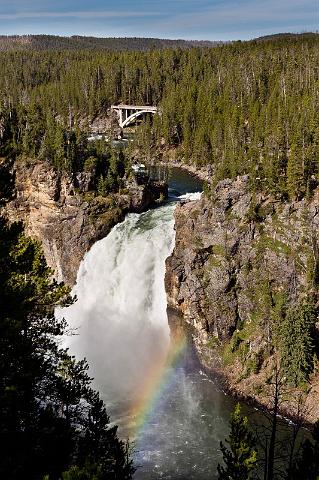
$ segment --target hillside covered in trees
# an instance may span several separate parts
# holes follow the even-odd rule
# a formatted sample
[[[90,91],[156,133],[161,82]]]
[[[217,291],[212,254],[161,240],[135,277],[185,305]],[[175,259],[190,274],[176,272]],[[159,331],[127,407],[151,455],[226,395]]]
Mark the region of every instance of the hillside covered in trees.
[[[155,117],[153,127],[147,124],[138,141],[152,147],[161,146],[162,150],[175,149],[184,162],[212,166],[216,180],[245,173],[250,174],[252,188],[266,190],[284,198],[294,198],[309,194],[317,183],[319,143],[317,86],[319,78],[318,65],[319,55],[317,34],[284,38],[280,37],[264,41],[238,42],[213,48],[172,49],[156,50],[150,52],[54,51],[7,52],[0,55],[0,155],[25,155],[53,162],[58,168],[82,170],[85,160],[85,140],[80,135],[87,130],[89,121],[99,115],[106,115],[111,104],[117,102],[158,105],[161,114]]]
[[[105,38],[77,36],[65,37],[50,35],[25,35],[23,36],[0,36],[0,51],[9,51],[26,50],[33,51],[60,50],[99,50],[122,51],[146,51],[158,49],[176,48],[187,49],[194,47],[210,47],[222,42],[185,40],[175,40],[151,38]]]
[[[0,54],[0,157],[27,163],[35,161],[54,168],[59,174],[74,176],[80,172],[97,174],[96,193],[101,196],[119,189],[128,160],[103,142],[89,142],[87,138],[93,119],[110,116],[109,107],[116,102],[156,105],[160,113],[139,128],[132,148],[152,159],[165,160],[174,154],[181,162],[198,168],[209,167],[210,179],[205,189],[206,196],[199,205],[182,207],[188,215],[177,230],[177,240],[183,228],[189,230],[192,240],[188,245],[194,254],[182,262],[192,259],[188,279],[195,273],[191,288],[201,282],[206,294],[210,284],[213,293],[219,295],[215,303],[212,293],[199,313],[205,324],[201,331],[208,335],[210,352],[219,348],[229,371],[236,360],[241,362],[241,379],[249,382],[252,375],[257,375],[274,352],[281,351],[286,360],[284,377],[293,388],[304,386],[316,369],[318,349],[318,250],[315,229],[305,212],[311,200],[311,221],[318,214],[315,193],[319,183],[319,40],[317,34],[273,37],[208,47],[200,44],[186,49],[180,44],[152,44],[153,39],[127,52],[128,43],[133,46],[134,40],[114,42],[115,47],[95,48],[100,41],[77,38],[62,40],[45,36],[41,49],[31,40],[30,47],[10,48]],[[12,296],[12,278],[19,280],[20,294],[24,302],[24,275],[40,275],[40,286],[52,295],[59,286],[51,285],[37,245],[26,239],[21,231],[11,230],[3,223],[3,236],[13,236],[4,253],[3,276],[9,287],[3,294]],[[51,376],[49,386],[54,400],[49,422],[59,408],[65,383],[57,391],[55,383],[65,354],[48,341],[48,348],[54,351],[48,366]],[[7,271],[17,255],[21,256],[30,243],[32,255],[22,272]],[[223,331],[217,331],[216,316],[204,317],[203,312],[213,312],[217,304]],[[26,329],[14,320],[12,333],[14,351],[17,331],[20,336]],[[34,351],[27,338],[23,347],[35,354],[37,363],[48,352]],[[251,301],[246,309],[237,308],[245,288]],[[7,405],[11,396],[21,395],[11,391],[11,377],[4,386]],[[74,466],[82,469],[87,459],[73,450],[75,457]],[[266,345],[259,356],[252,341],[254,334],[257,341]],[[232,300],[229,309],[220,310],[220,297]],[[78,410],[75,405],[75,423],[88,421]],[[76,384],[76,403],[82,399],[82,384]],[[289,207],[294,201],[296,213],[293,227]],[[53,327],[50,321],[42,336],[46,340]],[[193,297],[183,292],[177,302],[180,307],[183,299]],[[268,257],[272,253],[271,277],[268,270]],[[43,294],[35,280],[36,298]],[[84,390],[90,402],[96,399],[92,393]],[[181,243],[183,255],[187,250],[182,243],[187,237],[183,234]],[[63,419],[63,428],[75,428]],[[212,232],[220,234],[220,239],[211,239]],[[34,398],[31,394],[30,410],[34,409]],[[64,326],[58,325],[54,331],[60,333]],[[65,461],[60,471],[72,464]],[[238,185],[231,182],[239,175]],[[73,362],[67,357],[68,369]],[[41,271],[31,272],[35,265]],[[8,359],[4,355],[3,370]],[[214,280],[221,290],[214,289]],[[219,280],[223,271],[224,284]]]

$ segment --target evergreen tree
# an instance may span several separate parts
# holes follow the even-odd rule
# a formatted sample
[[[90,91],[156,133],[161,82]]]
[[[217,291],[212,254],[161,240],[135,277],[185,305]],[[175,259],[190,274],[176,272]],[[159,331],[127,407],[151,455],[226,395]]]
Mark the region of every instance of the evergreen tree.
[[[230,432],[229,437],[225,442],[229,445],[228,449],[221,441],[220,446],[223,456],[224,465],[218,465],[219,480],[246,480],[251,478],[257,462],[257,454],[254,437],[249,430],[247,417],[242,417],[240,405],[238,403],[234,411],[231,415],[230,424]]]
[[[69,167],[66,165],[65,144],[65,134],[63,129],[61,125],[56,125],[55,131],[55,135],[53,144],[54,158],[54,163],[55,167],[59,170],[67,170],[66,166]],[[71,170],[71,168],[68,169]]]
[[[314,329],[316,318],[314,305],[310,302],[305,301],[301,303],[293,305],[289,308],[280,326],[282,367],[286,373],[288,379],[293,385],[297,386],[301,383],[307,381],[310,373],[313,371],[314,363]]]
[[[293,143],[291,146],[290,153],[288,158],[287,173],[287,188],[289,197],[293,200],[299,197],[303,193],[303,188],[304,184],[303,179],[302,153],[297,143]]]
[[[319,421],[314,426],[311,439],[307,439],[302,443],[301,448],[301,453],[300,457],[296,461],[294,470],[292,474],[291,480],[297,480],[301,479],[310,480],[318,480],[319,476]]]
[[[98,472],[97,480],[130,479],[134,471],[128,452],[127,445],[117,438],[117,427],[109,427],[109,419],[99,395],[90,386],[91,380],[87,373],[88,367],[85,360],[77,361],[58,345],[58,339],[65,334],[66,324],[54,316],[55,306],[68,306],[73,300],[69,294],[69,288],[52,280],[52,272],[47,266],[39,243],[25,236],[21,224],[10,224],[0,217],[0,441],[2,448],[0,467],[0,477],[12,480],[38,480],[48,473],[50,480],[56,480],[69,468],[88,469]],[[5,191],[0,193],[2,204],[8,196]]]
[[[97,191],[98,195],[102,196],[106,196],[109,190],[108,188],[109,184],[108,179],[105,179],[102,174],[101,174],[98,180]]]

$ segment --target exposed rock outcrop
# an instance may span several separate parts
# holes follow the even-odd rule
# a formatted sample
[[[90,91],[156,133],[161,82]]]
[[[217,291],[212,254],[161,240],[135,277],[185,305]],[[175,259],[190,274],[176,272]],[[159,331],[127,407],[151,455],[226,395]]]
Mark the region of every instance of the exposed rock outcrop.
[[[41,241],[48,265],[54,270],[55,277],[60,281],[64,281],[70,285],[74,284],[79,265],[84,255],[94,242],[106,236],[114,225],[123,220],[127,212],[140,212],[147,209],[158,197],[167,195],[167,186],[163,184],[154,184],[150,182],[140,185],[133,179],[128,182],[122,194],[112,194],[107,197],[97,197],[90,191],[92,182],[89,173],[78,173],[72,178],[58,174],[48,163],[29,161],[24,160],[15,163],[15,186],[16,192],[15,199],[7,204],[3,213],[12,221],[24,221],[27,234]]]
[[[319,190],[310,201],[304,200],[284,204],[261,194],[252,194],[248,186],[248,177],[238,177],[236,181],[224,180],[218,183],[210,199],[204,197],[199,201],[191,202],[178,206],[175,213],[176,227],[176,244],[172,256],[167,260],[166,287],[169,308],[177,310],[192,327],[194,342],[202,364],[208,368],[222,375],[229,389],[267,404],[265,386],[276,353],[273,343],[281,302],[286,301],[290,304],[311,292],[316,299],[317,293],[319,250]],[[313,420],[319,417],[319,399],[318,376],[314,373],[311,378],[313,389],[309,397],[307,419]]]

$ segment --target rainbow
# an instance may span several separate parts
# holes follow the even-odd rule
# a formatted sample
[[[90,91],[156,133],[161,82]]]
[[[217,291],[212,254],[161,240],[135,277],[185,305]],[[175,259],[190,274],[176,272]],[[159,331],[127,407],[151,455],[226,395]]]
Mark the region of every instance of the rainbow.
[[[130,415],[133,420],[130,437],[137,440],[142,437],[144,428],[151,419],[163,392],[170,386],[173,376],[175,368],[177,367],[187,347],[187,341],[184,334],[180,334],[177,338],[172,339],[165,364],[161,363],[155,366],[149,376],[138,400],[131,409]]]

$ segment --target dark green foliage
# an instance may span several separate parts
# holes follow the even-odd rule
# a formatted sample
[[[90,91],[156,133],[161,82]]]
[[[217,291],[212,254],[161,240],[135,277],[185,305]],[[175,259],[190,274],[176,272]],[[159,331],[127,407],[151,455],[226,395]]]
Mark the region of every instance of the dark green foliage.
[[[101,174],[98,180],[97,189],[97,191],[98,195],[102,196],[106,196],[107,195],[109,191],[108,186],[108,182],[106,178],[104,178],[102,174]]]
[[[286,373],[288,381],[293,385],[297,386],[308,380],[309,374],[313,371],[314,363],[314,340],[316,316],[314,305],[305,301],[298,304],[293,305],[288,309],[284,318],[280,326],[282,367]]]
[[[97,191],[98,195],[105,196],[110,193],[116,191],[121,187],[123,182],[122,180],[125,174],[125,168],[126,160],[124,154],[122,150],[117,151],[113,149],[107,149],[107,155],[108,156],[104,155],[104,162],[97,163],[95,170],[96,174],[100,173],[98,177],[97,186]]]
[[[4,205],[7,201],[12,199],[14,196],[14,176],[11,172],[11,168],[12,166],[11,162],[6,162],[0,158],[0,207]]]
[[[294,470],[292,474],[291,480],[297,480],[301,479],[310,480],[318,480],[319,476],[319,423],[317,422],[314,427],[312,434],[312,438],[310,440],[309,438],[304,441],[301,447],[301,453],[298,459],[296,460]]]
[[[212,48],[168,49],[149,52],[49,51],[6,52],[0,54],[0,154],[7,155],[23,154],[49,160],[58,168],[69,172],[80,171],[84,168],[85,160],[92,155],[100,158],[104,152],[92,152],[93,145],[88,145],[85,139],[89,123],[97,116],[105,116],[110,105],[117,102],[158,105],[161,113],[150,122],[145,122],[136,138],[136,145],[145,148],[146,157],[152,157],[152,149],[164,150],[173,146],[184,161],[198,165],[212,165],[215,180],[249,173],[251,189],[266,190],[282,199],[309,196],[318,183],[319,133],[319,101],[315,89],[319,78],[317,66],[319,60],[318,35],[290,35],[259,41],[224,44]],[[111,173],[108,179],[111,188],[119,182]],[[51,43],[51,38],[46,37],[43,41]],[[109,172],[101,172],[105,179]],[[76,42],[82,42],[78,36]]]
[[[279,418],[279,407],[283,385],[280,371],[276,367],[274,382],[273,403],[274,407],[270,416],[266,413],[262,424],[255,426],[255,436],[251,435],[247,418],[240,415],[240,408],[238,404],[231,416],[231,432],[229,437],[226,441],[231,449],[226,448],[221,441],[221,446],[225,467],[218,466],[218,478],[223,480],[244,479],[257,479],[272,480],[276,479],[293,480],[318,480],[319,476],[319,422],[317,421],[311,431],[303,429],[304,423],[300,408],[301,404],[297,407],[301,416],[296,418],[293,424],[289,426],[285,420]]]
[[[58,339],[65,334],[66,324],[54,316],[55,306],[65,306],[74,300],[69,296],[69,288],[52,280],[52,272],[46,265],[40,245],[35,241],[25,236],[21,224],[9,224],[0,216],[0,443],[2,447],[0,465],[0,478],[15,480],[25,479],[40,480],[47,474],[53,480],[60,478],[63,472],[73,466],[75,470],[95,472],[97,480],[116,479],[129,479],[134,471],[128,453],[127,446],[117,438],[117,427],[108,428],[109,419],[99,395],[90,387],[91,380],[87,374],[88,367],[85,360],[78,362],[58,345]],[[7,192],[0,192],[3,199],[7,197]]]
[[[85,466],[81,468],[77,467],[72,467],[67,471],[63,472],[61,480],[100,480],[100,472],[101,470],[99,466],[95,465],[85,465]],[[45,478],[44,480],[50,480],[49,478]]]
[[[223,456],[224,466],[218,465],[219,480],[246,480],[252,477],[253,472],[256,466],[257,458],[256,442],[253,436],[249,430],[247,417],[242,417],[240,405],[238,403],[235,409],[231,416],[230,423],[230,434],[226,442],[229,446],[229,450],[221,441],[220,445]]]

